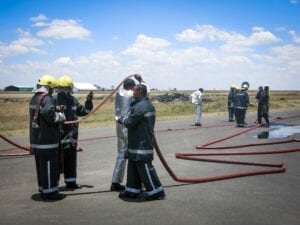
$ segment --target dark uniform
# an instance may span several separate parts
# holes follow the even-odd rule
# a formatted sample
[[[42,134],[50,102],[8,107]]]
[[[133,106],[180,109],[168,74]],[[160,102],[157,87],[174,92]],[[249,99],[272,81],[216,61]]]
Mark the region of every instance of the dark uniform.
[[[60,127],[61,149],[63,152],[63,170],[66,186],[68,188],[77,188],[80,186],[76,184],[77,172],[77,152],[78,130],[79,124],[77,121],[76,123],[64,124]],[[76,98],[69,93],[66,93],[62,91],[59,91],[55,98],[58,109],[62,106],[64,107],[64,112],[66,117],[66,121],[74,121],[78,119],[78,116],[84,116],[88,114],[93,108],[93,104],[91,99],[89,99],[85,102],[85,106],[81,105]]]
[[[243,87],[242,89],[237,92],[235,99],[235,114],[237,125],[237,127],[244,127],[245,123],[245,117],[247,108],[249,104],[249,96],[247,92]]]
[[[263,91],[263,87],[261,85],[258,89],[258,91],[255,97],[255,99],[256,99],[258,103],[257,112],[257,119],[258,123],[260,119],[261,121],[262,113],[262,107],[263,109],[262,105],[263,107],[261,100],[261,95]]]
[[[228,108],[229,122],[233,122],[234,120],[234,101],[236,93],[236,88],[232,86],[230,89],[229,93],[228,94]]]
[[[56,200],[61,200],[64,196],[58,193],[59,175],[58,153],[59,147],[59,135],[58,124],[63,122],[65,119],[64,114],[56,112],[56,107],[55,102],[52,97],[48,93],[48,88],[46,87],[37,85],[35,93],[30,102],[29,108],[30,120],[30,151],[35,157],[37,177],[39,191],[43,199]],[[47,75],[41,78],[41,79],[45,78],[47,83],[48,76]]]
[[[270,87],[266,86],[263,91],[262,91],[260,95],[259,102],[261,106],[260,107],[260,112],[258,114],[258,123],[261,124],[262,122],[262,117],[264,118],[266,122],[266,125],[268,128],[269,124],[269,88]]]
[[[152,164],[153,158],[154,130],[155,120],[155,109],[147,96],[138,100],[136,100],[131,104],[132,108],[129,117],[122,121],[128,129],[128,157],[127,180],[125,192],[120,194],[120,197],[137,196],[141,191],[142,184],[144,185],[148,193],[147,199],[150,200],[165,197],[165,193],[154,167]]]

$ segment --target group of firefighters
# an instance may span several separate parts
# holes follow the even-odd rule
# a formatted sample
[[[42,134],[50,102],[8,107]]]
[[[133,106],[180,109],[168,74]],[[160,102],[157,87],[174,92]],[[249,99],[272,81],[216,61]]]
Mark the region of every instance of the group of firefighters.
[[[57,80],[52,75],[44,75],[39,80],[33,92],[29,107],[30,115],[30,151],[35,157],[37,178],[40,195],[43,200],[62,200],[65,196],[58,191],[60,173],[63,173],[67,189],[77,189],[82,187],[77,183],[77,163],[78,117],[87,115],[93,108],[93,91],[88,94],[84,105],[80,104],[78,100],[73,94],[73,80],[68,76],[63,76]],[[147,200],[161,199],[166,196],[152,163],[153,157],[155,110],[148,97],[149,89],[139,74],[135,74],[135,79],[140,83],[136,85],[132,79],[127,79],[116,95],[115,106],[115,111],[118,146],[118,152],[112,180],[111,191],[122,191],[119,196],[123,198],[136,198],[144,186],[147,192]],[[236,85],[232,85],[228,97],[228,110],[230,123],[236,119],[237,127],[244,127],[246,110],[250,104],[248,92],[249,82],[243,82],[240,89]],[[269,86],[260,87],[255,97],[258,102],[257,121],[261,126],[263,117],[266,122],[265,126],[269,128]],[[195,126],[200,126],[201,108],[203,89],[201,87],[191,95],[191,102],[196,105],[196,115]],[[129,160],[126,186],[121,185],[123,178],[127,159]]]
[[[60,176],[60,172],[64,174],[66,189],[77,189],[82,187],[76,182],[77,172],[77,163],[78,117],[87,115],[93,108],[93,91],[88,94],[84,105],[81,105],[73,94],[73,80],[68,76],[63,76],[57,80],[51,75],[44,75],[39,79],[29,106],[30,116],[30,151],[35,157],[36,168],[38,185],[41,198],[47,201],[54,201],[63,199],[65,195],[60,193],[58,188]],[[118,152],[112,180],[111,191],[122,191],[119,195],[120,198],[136,198],[145,188],[147,193],[146,200],[156,200],[165,198],[165,193],[152,163],[153,159],[155,113],[155,109],[150,101],[148,97],[148,88],[138,73],[133,76],[140,83],[136,85],[133,79],[127,79],[116,95],[115,113],[117,125]],[[120,184],[123,180],[125,167],[128,158],[126,187]]]
[[[38,186],[42,200],[62,200],[65,196],[59,193],[58,188],[60,173],[64,174],[65,181],[67,189],[77,189],[81,186],[76,182],[77,172],[77,152],[78,130],[78,122],[65,124],[64,121],[76,121],[79,116],[87,115],[93,108],[93,92],[89,93],[85,102],[85,105],[81,105],[77,99],[72,95],[73,91],[73,80],[68,76],[63,76],[57,81],[52,75],[44,75],[39,80],[34,90],[34,94],[30,102],[29,108],[30,116],[30,151],[35,157]],[[53,94],[56,89],[57,93]]]
[[[228,96],[228,108],[229,122],[234,122],[234,116],[236,120],[237,127],[243,127],[246,125],[245,118],[246,112],[249,105],[251,105],[249,100],[249,96],[247,92],[249,88],[249,82],[243,82],[240,89],[237,85],[231,85],[230,90]],[[258,104],[257,111],[257,120],[258,124],[262,126],[269,127],[269,86],[265,85],[264,87],[260,86],[256,95],[255,98]],[[265,121],[265,124],[262,124],[262,117]]]

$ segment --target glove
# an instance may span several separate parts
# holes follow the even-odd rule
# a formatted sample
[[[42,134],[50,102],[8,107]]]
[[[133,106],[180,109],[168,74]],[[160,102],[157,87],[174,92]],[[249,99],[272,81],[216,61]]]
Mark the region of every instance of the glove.
[[[90,91],[89,94],[88,94],[86,99],[88,100],[86,101],[92,101],[93,99],[93,95],[94,95],[93,91]]]
[[[64,113],[60,112],[56,112],[55,123],[60,123],[66,121],[66,117]]]
[[[115,116],[115,119],[118,123],[123,124],[124,123],[124,119],[126,118],[122,117]]]
[[[134,74],[135,79],[140,83],[144,81],[143,80],[140,74]]]

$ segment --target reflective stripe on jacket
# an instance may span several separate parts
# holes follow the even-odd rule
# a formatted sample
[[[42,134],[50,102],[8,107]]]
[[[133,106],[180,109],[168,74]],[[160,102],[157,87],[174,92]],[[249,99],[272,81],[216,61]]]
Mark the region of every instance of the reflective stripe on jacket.
[[[39,96],[44,93],[40,92],[35,93],[30,102],[29,112],[30,118],[30,125],[29,123],[30,131],[30,144],[31,148],[38,149],[47,149],[51,149],[58,148],[59,139],[58,130],[58,125],[55,123],[56,111],[55,103],[52,97],[48,95],[44,96],[41,100],[39,113],[37,121],[37,126],[33,126],[33,120],[35,112],[35,107],[38,103]]]
[[[154,136],[155,114],[155,109],[150,101],[148,97],[142,98],[144,99],[134,101],[131,105],[131,112],[128,117],[124,120],[124,124],[128,129],[128,149],[131,149],[128,153],[128,159],[135,161],[143,161],[148,162],[153,160],[153,152]]]

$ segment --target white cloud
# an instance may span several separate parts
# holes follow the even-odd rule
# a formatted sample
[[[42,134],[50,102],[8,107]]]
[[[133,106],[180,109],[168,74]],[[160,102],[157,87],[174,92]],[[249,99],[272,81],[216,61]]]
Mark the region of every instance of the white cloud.
[[[298,35],[297,35],[296,31],[292,30],[290,30],[289,33],[292,37],[294,42],[296,43],[300,43],[300,36]]]
[[[47,17],[45,16],[46,15],[40,14],[36,17],[31,17],[30,20],[34,22],[43,21],[47,20]]]
[[[175,36],[177,40],[181,41],[192,42],[198,42],[205,41],[206,39],[210,41],[222,40],[223,41],[229,38],[230,34],[229,33],[216,28],[210,25],[197,25],[195,30],[193,29],[187,29],[180,33]]]
[[[170,42],[167,41],[167,40],[159,38],[154,38],[146,36],[147,35],[139,34],[133,45],[126,49],[123,53],[126,54],[131,55],[135,55],[146,54],[146,52],[151,52],[160,50],[169,46],[170,46]]]
[[[40,23],[39,25],[42,25],[46,27],[37,33],[40,37],[48,38],[61,39],[86,39],[91,36],[91,32],[83,27],[82,25],[78,23],[78,21],[70,19],[71,20],[64,20],[56,19],[47,24],[45,22],[44,24]]]
[[[38,48],[38,46],[42,46],[44,43],[43,41],[39,39],[33,38],[29,32],[26,32],[21,29],[18,29],[19,37],[19,39],[13,41],[9,44],[6,45],[2,43],[0,43],[0,58],[3,58],[11,56],[20,55],[29,53],[42,54],[46,54],[46,52]]]
[[[296,61],[300,62],[300,47],[295,45],[287,44],[289,45],[279,46],[278,46],[271,48],[271,52],[278,58],[283,62],[289,63],[288,62]]]
[[[235,51],[239,52],[246,51],[251,51],[253,46],[261,45],[278,42],[280,39],[270,32],[261,27],[253,27],[251,36],[246,36],[237,32],[228,32],[214,27],[210,25],[197,25],[195,29],[188,29],[176,35],[176,39],[180,41],[191,42],[202,42],[207,40],[211,42],[215,42],[218,41],[224,43],[221,47],[224,51],[230,51],[228,52]]]
[[[53,62],[54,64],[61,65],[67,65],[71,63],[72,63],[72,61],[70,57],[61,57],[59,58]]]
[[[66,74],[70,76],[77,82],[89,82],[105,87],[115,86],[128,75],[134,73],[141,73],[143,77],[151,87],[162,89],[172,88],[183,89],[195,89],[201,87],[208,89],[227,89],[232,83],[239,84],[244,81],[250,82],[250,88],[255,89],[260,85],[267,83],[271,85],[272,89],[299,89],[300,49],[297,45],[280,45],[279,39],[270,32],[260,27],[253,27],[250,35],[245,35],[235,32],[217,29],[211,26],[194,29],[197,35],[202,28],[202,37],[193,37],[192,40],[207,40],[216,42],[220,45],[212,47],[204,42],[200,45],[185,43],[184,47],[177,49],[168,40],[161,38],[155,38],[144,35],[138,35],[133,43],[123,51],[118,52],[110,51],[97,51],[90,54],[77,57],[67,56],[59,57],[51,62],[47,61],[28,61],[18,64],[12,64],[0,63],[0,74],[5,74],[5,78],[1,78],[1,84],[6,85],[14,83],[13,81],[22,80],[24,85],[34,85],[39,76],[47,73],[53,75],[57,78]],[[17,40],[21,46],[32,46],[36,48],[29,33],[20,30],[20,36],[30,38]],[[267,44],[265,52],[255,51],[256,47]],[[234,49],[231,51],[224,51],[225,47]],[[274,42],[278,46],[269,45]],[[236,51],[244,48],[246,51]],[[186,35],[184,41],[188,40]]]

